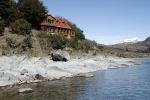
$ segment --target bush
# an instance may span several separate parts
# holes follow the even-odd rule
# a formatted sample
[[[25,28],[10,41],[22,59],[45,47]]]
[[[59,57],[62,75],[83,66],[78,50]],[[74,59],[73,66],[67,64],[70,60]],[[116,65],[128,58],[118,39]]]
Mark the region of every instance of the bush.
[[[6,46],[5,44],[6,47],[2,50],[4,51],[3,54],[17,54],[24,53],[24,51],[28,51],[31,50],[32,46],[32,40],[30,36],[25,36],[27,37],[23,37],[20,39],[21,38],[10,37],[6,37]]]
[[[80,40],[76,38],[66,39],[63,35],[55,34],[51,35],[53,34],[47,34],[43,32],[44,33],[39,33],[37,36],[41,46],[43,49],[49,49],[47,48],[58,49],[64,49],[66,47],[72,48],[78,50],[93,50],[98,47],[98,45],[95,41],[85,40],[87,39],[83,40],[84,39]]]
[[[4,31],[5,25],[4,26],[4,21],[0,20],[0,34],[1,36]]]
[[[95,41],[85,40],[78,40],[77,38],[73,38],[69,40],[68,39],[66,46],[72,48],[73,48],[77,50],[92,50],[96,48],[97,47],[97,43]]]
[[[48,40],[47,42],[50,43],[51,47],[54,49],[61,49],[65,48],[66,42],[66,38],[64,36],[60,35],[49,35]]]
[[[46,48],[61,49],[65,48],[67,41],[67,40],[63,35],[55,34],[51,35],[53,34],[49,34],[49,35],[43,32],[44,33],[39,33],[37,36],[39,40],[42,47],[43,48],[47,49]]]
[[[25,20],[24,19],[21,19],[17,20],[13,23],[11,25],[12,32],[18,34],[22,35],[26,35],[31,33],[31,24]]]
[[[32,40],[30,36],[29,36],[25,38],[22,43],[21,46],[24,52],[25,51],[29,49],[32,48]]]
[[[15,39],[7,37],[6,40],[7,46],[11,48],[16,48],[18,45]]]
[[[36,36],[41,39],[46,38],[48,38],[49,35],[45,32],[39,32]]]

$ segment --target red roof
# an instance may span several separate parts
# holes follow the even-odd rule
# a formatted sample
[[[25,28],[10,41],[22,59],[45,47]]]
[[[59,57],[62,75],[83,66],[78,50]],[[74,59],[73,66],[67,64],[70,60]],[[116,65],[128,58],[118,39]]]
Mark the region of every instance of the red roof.
[[[62,18],[54,17],[50,15],[44,20],[43,21],[40,25],[48,26],[59,27],[60,28],[71,29],[71,28],[67,22]],[[49,20],[52,21],[54,22],[52,23],[50,23]]]

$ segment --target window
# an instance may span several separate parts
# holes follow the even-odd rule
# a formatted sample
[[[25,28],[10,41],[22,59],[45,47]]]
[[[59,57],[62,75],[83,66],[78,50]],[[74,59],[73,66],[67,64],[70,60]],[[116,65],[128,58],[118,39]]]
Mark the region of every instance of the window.
[[[51,28],[48,28],[48,31],[51,31]]]
[[[53,24],[54,22],[54,21],[49,19],[48,22],[49,24]]]
[[[54,32],[54,28],[50,27],[48,29],[49,32]]]

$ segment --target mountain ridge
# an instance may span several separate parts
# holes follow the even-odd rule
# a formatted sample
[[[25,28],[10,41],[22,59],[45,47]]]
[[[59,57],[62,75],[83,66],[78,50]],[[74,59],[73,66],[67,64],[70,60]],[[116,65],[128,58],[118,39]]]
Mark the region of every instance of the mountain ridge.
[[[121,43],[109,46],[111,47],[124,50],[128,51],[141,52],[150,52],[150,37],[147,38],[143,41],[135,42],[137,43],[131,42],[125,43]]]

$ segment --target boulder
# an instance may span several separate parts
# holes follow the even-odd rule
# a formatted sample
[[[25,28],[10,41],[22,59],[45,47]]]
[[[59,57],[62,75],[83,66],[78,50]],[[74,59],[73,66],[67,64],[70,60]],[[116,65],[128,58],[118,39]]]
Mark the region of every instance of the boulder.
[[[30,93],[34,91],[30,88],[22,88],[20,89],[19,89],[18,93]]]
[[[50,55],[51,55],[53,61],[65,61],[65,62],[69,60],[70,58],[70,57],[69,53],[65,51],[58,50],[56,51],[52,51]]]

